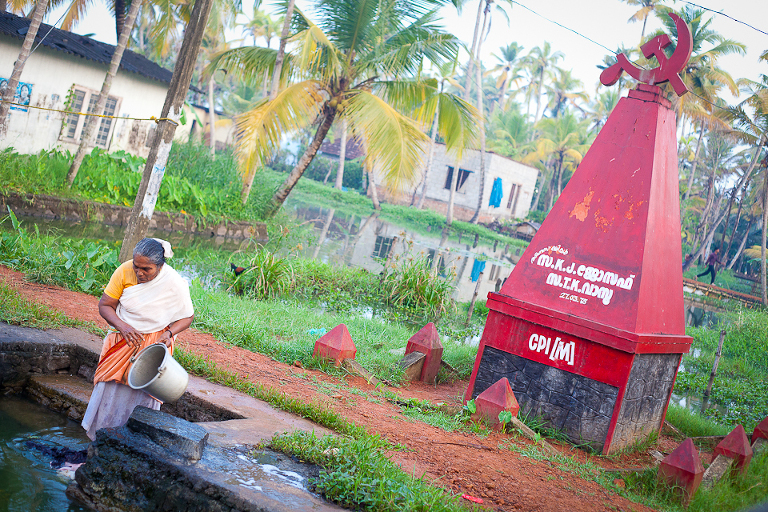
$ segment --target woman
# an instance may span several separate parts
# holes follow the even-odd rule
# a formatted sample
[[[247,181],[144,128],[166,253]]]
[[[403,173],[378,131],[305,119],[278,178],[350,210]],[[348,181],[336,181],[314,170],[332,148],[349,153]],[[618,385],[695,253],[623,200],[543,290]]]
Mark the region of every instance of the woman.
[[[170,244],[162,239],[144,238],[135,247],[132,260],[124,263],[114,272],[99,302],[99,314],[113,327],[105,338],[94,379],[95,386],[82,422],[89,438],[94,439],[96,431],[102,428],[124,425],[135,407],[139,405],[158,410],[162,403],[141,390],[134,390],[126,384],[132,356],[153,343],[164,343],[173,351],[175,337],[191,325],[193,318],[193,308],[187,284],[172,267],[165,264],[165,260],[173,255]]]

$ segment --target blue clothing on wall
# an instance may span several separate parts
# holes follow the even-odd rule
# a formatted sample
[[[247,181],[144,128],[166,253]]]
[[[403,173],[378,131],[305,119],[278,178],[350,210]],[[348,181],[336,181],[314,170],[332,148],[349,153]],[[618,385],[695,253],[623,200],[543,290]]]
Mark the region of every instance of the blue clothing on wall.
[[[471,272],[471,281],[476,282],[479,278],[479,274],[484,271],[486,265],[486,261],[482,260],[474,259],[473,266]]]
[[[489,205],[497,208],[500,206],[503,195],[502,184],[501,178],[495,178],[490,196]]]

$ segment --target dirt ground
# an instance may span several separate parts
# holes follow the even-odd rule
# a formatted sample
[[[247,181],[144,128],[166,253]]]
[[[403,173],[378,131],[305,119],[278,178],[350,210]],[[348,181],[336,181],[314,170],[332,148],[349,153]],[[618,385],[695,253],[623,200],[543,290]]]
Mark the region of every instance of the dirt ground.
[[[368,400],[359,392],[375,390],[363,378],[348,378],[345,386],[335,389],[340,380],[320,372],[302,369],[275,361],[268,357],[220,342],[210,335],[192,329],[179,335],[180,345],[190,352],[212,359],[219,366],[252,381],[276,388],[292,397],[324,404],[341,415],[407,449],[392,456],[407,471],[426,476],[455,493],[483,498],[485,506],[504,511],[590,512],[607,510],[646,511],[651,509],[631,502],[599,485],[558,469],[550,462],[533,460],[498,446],[505,439],[523,447],[528,441],[522,438],[494,433],[485,438],[462,432],[450,432],[405,418],[398,406],[382,400],[378,404]],[[0,266],[0,279],[16,287],[24,297],[63,312],[70,317],[106,326],[97,311],[98,298],[56,287],[26,282],[22,274]],[[416,383],[392,390],[403,396],[458,405],[468,383],[456,382],[449,385],[432,386]],[[583,462],[589,460],[605,468],[634,468],[654,465],[654,458],[648,453],[635,453],[615,458],[596,457],[568,445],[554,443],[558,450]],[[654,449],[666,455],[679,445],[674,439],[662,435]],[[702,458],[709,462],[708,454],[702,453]],[[614,483],[623,485],[618,478]]]

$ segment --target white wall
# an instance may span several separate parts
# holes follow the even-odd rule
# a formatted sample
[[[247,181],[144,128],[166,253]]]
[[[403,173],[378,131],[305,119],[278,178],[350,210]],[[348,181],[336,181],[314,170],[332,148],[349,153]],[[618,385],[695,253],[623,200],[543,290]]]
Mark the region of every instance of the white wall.
[[[101,88],[108,66],[41,46],[28,58],[20,81],[33,84],[30,105],[63,109],[68,91],[73,84],[97,91]],[[60,140],[64,114],[30,108],[27,112],[11,110],[8,134],[5,140],[0,141],[0,148],[13,146],[19,153],[34,153],[55,148],[67,149],[74,152],[78,145]],[[167,90],[168,84],[119,70],[113,82],[110,95],[120,99],[118,115],[138,118],[160,117]],[[146,157],[149,149],[145,144],[148,132],[157,124],[152,121],[116,120],[108,147],[109,151],[123,150]],[[10,75],[22,44],[21,40],[0,35],[0,76],[7,79]]]
[[[485,168],[486,176],[484,186],[481,212],[485,217],[506,218],[524,218],[529,212],[534,194],[538,169],[490,152],[485,153]],[[445,145],[437,144],[432,165],[428,175],[426,199],[445,204],[449,202],[449,191],[445,186],[449,167],[456,167],[456,157],[447,153]],[[458,168],[472,171],[462,187],[455,195],[454,205],[459,208],[463,207],[473,212],[477,206],[480,183],[479,171],[480,167],[480,152],[476,150],[465,150]],[[488,206],[494,180],[501,177],[503,195],[499,209]],[[421,180],[424,172],[419,172],[415,184],[409,190],[399,196],[387,196],[388,201],[409,203],[413,190]],[[509,196],[514,184],[521,186],[517,202],[513,211],[507,208]],[[383,188],[383,172],[376,172],[376,183]]]

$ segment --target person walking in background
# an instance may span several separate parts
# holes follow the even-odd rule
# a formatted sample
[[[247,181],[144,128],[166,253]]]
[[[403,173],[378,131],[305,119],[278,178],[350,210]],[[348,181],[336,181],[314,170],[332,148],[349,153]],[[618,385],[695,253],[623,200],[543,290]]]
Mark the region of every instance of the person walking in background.
[[[713,284],[715,279],[716,273],[716,267],[721,263],[719,253],[719,249],[717,249],[710,254],[706,262],[707,266],[707,270],[697,275],[698,278],[707,274],[711,274],[711,280],[710,284]]]

